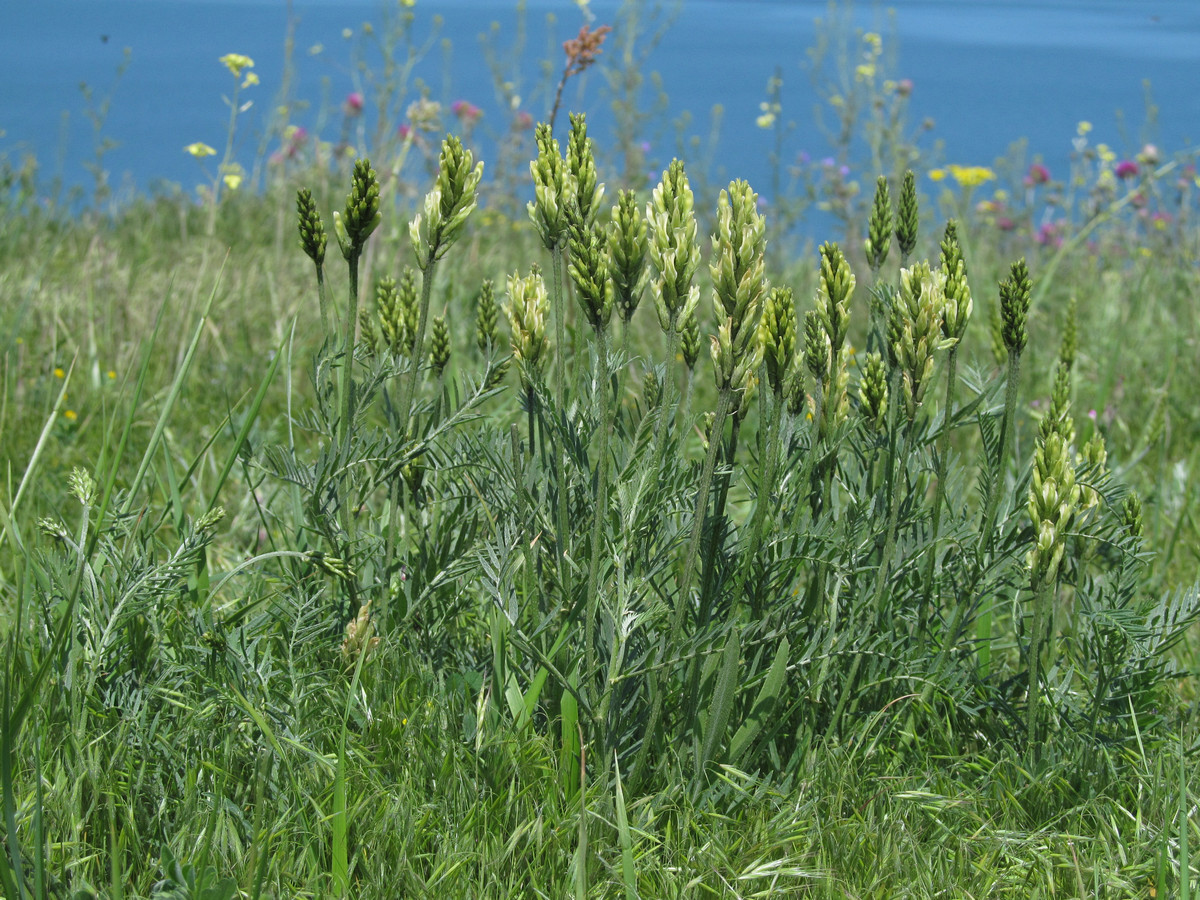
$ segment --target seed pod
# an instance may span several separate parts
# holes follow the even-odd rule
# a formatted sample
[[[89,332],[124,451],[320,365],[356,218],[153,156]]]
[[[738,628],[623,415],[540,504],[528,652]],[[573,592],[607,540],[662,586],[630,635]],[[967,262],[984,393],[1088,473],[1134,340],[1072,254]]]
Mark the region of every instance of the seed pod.
[[[882,430],[885,421],[888,399],[887,376],[882,356],[877,352],[868,352],[865,358],[860,384],[859,394],[864,417],[874,431]]]
[[[792,291],[786,287],[775,287],[768,292],[761,327],[764,361],[771,390],[778,399],[782,396],[789,368],[793,361],[796,341],[796,317]]]

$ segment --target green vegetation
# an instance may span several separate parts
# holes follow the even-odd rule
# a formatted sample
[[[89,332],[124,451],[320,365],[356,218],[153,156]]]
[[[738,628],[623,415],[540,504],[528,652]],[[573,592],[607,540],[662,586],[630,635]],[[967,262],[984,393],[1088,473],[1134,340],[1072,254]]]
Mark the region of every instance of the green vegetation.
[[[832,105],[872,138],[874,196],[826,184],[843,240],[792,249],[749,184],[735,180],[707,206],[679,160],[649,192],[608,172],[582,115],[571,115],[564,150],[547,124],[525,139],[533,184],[487,181],[471,142],[447,135],[414,208],[408,170],[348,156],[287,158],[258,196],[214,179],[200,208],[180,198],[141,198],[112,217],[39,209],[34,181],[11,173],[0,218],[5,488],[0,491],[0,894],[7,897],[1189,897],[1196,819],[1197,484],[1200,411],[1188,387],[1199,380],[1194,176],[1183,160],[1119,160],[1077,135],[1077,170],[1063,186],[1021,161],[1026,198],[971,196],[998,175],[978,166],[933,169],[957,184],[934,204],[920,195],[897,112],[903,91],[870,71],[886,102]],[[580,36],[565,71],[580,73],[605,36]],[[1063,215],[1049,234],[1034,219],[1048,195]],[[863,36],[873,67],[883,64],[877,36]],[[506,216],[528,195],[528,222]]]

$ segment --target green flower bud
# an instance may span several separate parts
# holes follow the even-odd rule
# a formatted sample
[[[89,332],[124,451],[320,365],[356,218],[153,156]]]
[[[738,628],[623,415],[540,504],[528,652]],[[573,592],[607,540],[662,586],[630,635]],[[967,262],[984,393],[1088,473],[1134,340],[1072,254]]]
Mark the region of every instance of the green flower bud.
[[[768,294],[761,325],[764,361],[770,388],[778,399],[782,397],[789,368],[794,358],[796,339],[796,317],[792,291],[786,287],[771,288]]]
[[[380,186],[377,176],[367,158],[356,160],[353,171],[351,191],[347,197],[345,211],[342,217],[345,237],[344,244],[339,232],[339,241],[344,256],[348,259],[360,253],[367,239],[375,230],[381,221],[380,204]]]
[[[324,260],[327,238],[320,215],[310,190],[302,187],[297,194],[297,206],[300,246],[319,268]]]
[[[806,399],[804,384],[804,360],[803,355],[798,353],[794,358],[788,372],[784,387],[784,395],[789,415],[798,416],[805,407]]]
[[[566,210],[569,221],[578,228],[591,229],[595,223],[604,189],[603,184],[597,184],[597,176],[594,158],[593,142],[588,138],[585,114],[571,113],[570,118],[570,129],[566,162],[566,168],[573,183],[574,191]]]
[[[570,257],[568,271],[576,288],[577,297],[589,322],[595,330],[599,330],[607,326],[612,314],[612,295],[607,289],[607,258],[603,236],[596,228],[582,225],[584,217],[580,214],[572,217],[568,230]]]
[[[393,353],[400,353],[404,347],[404,313],[395,279],[388,276],[382,276],[376,284],[374,317],[369,317],[370,329],[363,329],[373,351],[385,348]]]
[[[886,369],[881,355],[877,352],[868,352],[865,358],[860,384],[859,395],[864,417],[874,431],[880,431],[884,428],[888,398],[888,393]]]
[[[845,258],[837,244],[826,243],[820,248],[821,266],[816,309],[828,337],[833,358],[839,357],[847,334],[849,321],[848,302],[856,284],[856,280]]]
[[[1000,284],[1000,306],[1002,321],[1002,338],[1009,353],[1021,353],[1027,342],[1026,326],[1031,297],[1032,285],[1024,258],[1012,264],[1010,277]]]
[[[1062,340],[1060,348],[1059,359],[1067,365],[1068,369],[1072,369],[1076,358],[1077,350],[1077,300],[1073,294],[1069,299],[1065,317]]]
[[[657,407],[661,400],[662,394],[662,384],[658,378],[656,372],[652,369],[645,373],[642,383],[642,396],[646,410],[651,410]]]
[[[815,379],[819,382],[824,382],[829,372],[830,352],[827,333],[822,326],[821,318],[817,310],[809,310],[805,315],[805,336],[804,359],[805,363]]]
[[[1071,413],[1071,386],[1070,369],[1065,362],[1060,362],[1056,368],[1055,383],[1049,407],[1040,424],[1040,435],[1043,442],[1052,431],[1060,434],[1068,445],[1075,440],[1075,428]]]
[[[990,348],[997,366],[1003,366],[1007,357],[1007,349],[1003,338],[1004,328],[1000,302],[991,303],[989,320],[990,340]]]
[[[621,191],[618,196],[618,204],[613,207],[611,223],[607,234],[608,268],[615,306],[623,322],[628,326],[640,302],[647,259],[648,247],[647,226],[632,191]]]
[[[489,279],[485,279],[482,284],[476,307],[477,311],[476,320],[476,344],[481,353],[486,353],[498,344],[499,334],[497,325],[498,315],[498,309],[495,299],[493,282]]]
[[[912,171],[908,170],[904,175],[896,225],[896,239],[905,263],[915,250],[918,236],[919,214],[915,177]]]
[[[435,377],[441,377],[450,358],[451,352],[450,336],[446,321],[443,316],[435,316],[432,325],[430,360]]]
[[[681,352],[686,366],[690,371],[694,371],[701,347],[700,332],[697,317],[693,308],[679,324],[681,344]]]
[[[873,273],[877,273],[887,259],[892,235],[893,219],[887,179],[882,175],[878,177],[872,210],[869,221],[868,234],[865,246],[868,263]]]
[[[1121,510],[1121,518],[1123,526],[1135,539],[1141,539],[1144,529],[1142,506],[1139,495],[1131,490],[1124,499]]]

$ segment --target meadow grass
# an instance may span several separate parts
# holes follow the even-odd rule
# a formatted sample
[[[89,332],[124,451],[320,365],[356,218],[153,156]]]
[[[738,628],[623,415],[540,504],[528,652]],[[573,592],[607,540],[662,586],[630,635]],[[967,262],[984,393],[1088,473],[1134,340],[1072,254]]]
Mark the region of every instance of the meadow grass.
[[[535,132],[530,190],[478,180],[479,149],[447,136],[431,182],[407,181],[364,158],[295,164],[258,194],[213,186],[205,204],[143,196],[115,214],[41,211],[17,179],[0,225],[5,371],[1,424],[8,475],[0,504],[0,618],[5,646],[0,694],[1,892],[6,897],[681,897],[1188,896],[1196,836],[1196,485],[1196,232],[1187,160],[1142,159],[1137,175],[1079,144],[1079,184],[1025,169],[1027,197],[981,193],[996,171],[945,166],[943,197],[919,197],[891,105],[870,105],[875,196],[842,192],[840,243],[796,248],[737,180],[707,207],[680,161],[648,192],[606,171],[581,115]],[[1063,215],[1049,236],[1037,224],[1039,198],[1052,194]],[[526,221],[502,214],[532,196]]]

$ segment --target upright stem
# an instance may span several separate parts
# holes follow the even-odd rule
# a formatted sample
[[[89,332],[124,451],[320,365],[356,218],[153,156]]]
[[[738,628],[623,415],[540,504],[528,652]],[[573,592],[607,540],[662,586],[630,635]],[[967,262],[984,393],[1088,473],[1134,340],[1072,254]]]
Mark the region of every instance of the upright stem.
[[[608,446],[611,428],[612,410],[605,398],[605,387],[607,380],[607,343],[605,330],[598,326],[595,330],[597,359],[595,374],[594,410],[596,419],[600,422],[599,446],[597,466],[597,478],[591,539],[591,556],[589,565],[587,595],[587,616],[585,630],[586,677],[585,688],[589,698],[589,706],[595,709],[594,698],[590,695],[594,688],[595,658],[595,629],[599,596],[597,581],[602,552],[603,526],[607,513]]]
[[[562,273],[563,255],[561,245],[551,248],[554,294],[552,304],[554,312],[556,335],[555,372],[555,406],[553,415],[556,422],[566,423],[566,408],[564,400],[564,384],[567,349],[565,337],[565,302]],[[563,440],[556,440],[557,493],[556,516],[557,547],[556,566],[564,603],[568,601],[565,556],[570,551],[569,542],[567,456]]]
[[[887,574],[895,547],[899,505],[896,486],[896,461],[899,455],[900,434],[897,421],[899,402],[899,371],[893,371],[889,388],[889,417],[891,421],[889,427],[889,452],[886,465],[884,490],[888,513],[884,544],[877,573],[874,591],[876,617],[882,615],[884,593],[887,583]],[[904,426],[904,445],[907,450],[908,439],[912,429],[912,423],[910,419]]]
[[[1052,619],[1052,611],[1057,578],[1042,578],[1034,587],[1033,619],[1028,650],[1029,659],[1028,704],[1027,716],[1028,740],[1032,750],[1041,738],[1042,722],[1040,697],[1041,677],[1044,665],[1047,669],[1051,663],[1049,652],[1052,643],[1049,626]]]
[[[937,480],[932,515],[932,529],[929,545],[929,558],[927,563],[922,603],[919,615],[918,639],[923,640],[929,625],[929,615],[933,591],[941,516],[945,493],[946,456],[949,448],[949,423],[953,410],[956,387],[957,344],[949,349],[946,396],[943,412],[942,430],[938,440],[935,463]]]
[[[358,311],[359,287],[358,271],[361,249],[355,249],[348,258],[349,290],[346,312],[343,324],[343,336],[344,356],[341,372],[339,401],[340,411],[337,422],[336,437],[339,446],[343,451],[348,450],[351,432],[353,373],[356,328]],[[342,523],[346,538],[346,549],[344,556],[348,562],[353,560],[353,548],[356,536],[356,518],[353,499],[349,489],[348,479],[343,479],[344,494],[341,505]],[[351,596],[349,614],[352,618],[357,612],[353,601],[356,593],[354,580],[347,580]]]

